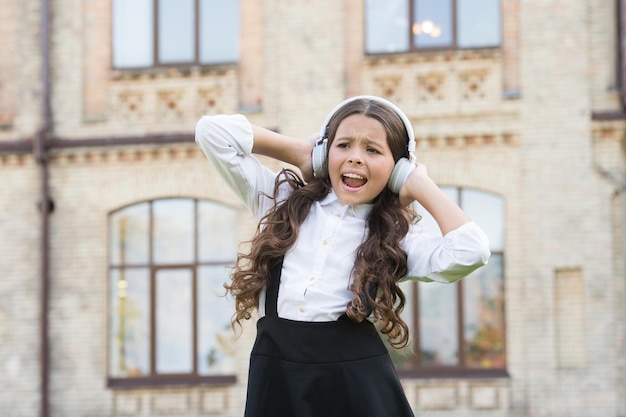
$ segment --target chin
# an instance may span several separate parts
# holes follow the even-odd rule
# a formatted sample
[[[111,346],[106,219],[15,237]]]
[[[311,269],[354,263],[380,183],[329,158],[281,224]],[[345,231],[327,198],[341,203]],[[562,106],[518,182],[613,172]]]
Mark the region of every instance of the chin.
[[[376,197],[372,198],[366,197],[350,194],[346,195],[345,191],[344,193],[337,193],[338,197],[341,202],[346,205],[351,205],[368,204],[373,203]]]

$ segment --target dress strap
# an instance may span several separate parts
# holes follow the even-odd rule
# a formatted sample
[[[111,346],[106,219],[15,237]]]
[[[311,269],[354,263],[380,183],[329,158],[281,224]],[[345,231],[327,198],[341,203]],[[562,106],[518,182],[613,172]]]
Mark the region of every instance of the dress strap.
[[[278,295],[283,263],[283,257],[282,257],[274,263],[270,268],[270,272],[269,281],[266,293],[265,308],[265,312],[266,316],[278,317],[277,308]]]

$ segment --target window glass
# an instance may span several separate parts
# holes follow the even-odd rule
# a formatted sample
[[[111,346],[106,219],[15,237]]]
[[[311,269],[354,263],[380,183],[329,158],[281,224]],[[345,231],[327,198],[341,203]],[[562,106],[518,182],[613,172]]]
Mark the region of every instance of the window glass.
[[[453,42],[452,9],[452,0],[414,0],[415,2],[412,30],[416,47],[436,47],[451,46]]]
[[[208,202],[200,202],[198,205],[198,222],[199,226],[198,247],[198,256],[200,262],[228,261],[235,258],[237,251],[238,243],[236,234],[233,229],[233,225],[237,224],[237,214],[234,210],[219,204]]]
[[[490,259],[488,264],[467,277],[463,283],[464,307],[464,331],[465,365],[472,368],[491,369],[505,367],[505,358],[504,345],[505,341],[504,326],[504,284],[502,274],[503,269],[502,260],[502,255],[494,254]]]
[[[204,64],[231,63],[237,62],[239,58],[240,28],[239,0],[112,0],[112,59],[114,68],[143,68],[157,65]]]
[[[365,32],[366,52],[371,53],[389,53],[406,51],[409,47],[409,42],[408,31],[409,27],[408,12],[408,0],[366,0],[365,21]]]
[[[113,17],[112,21],[113,67],[120,68],[146,67],[153,65],[153,35],[154,31],[153,24],[153,0],[113,0],[112,7]]]
[[[459,342],[458,338],[457,303],[457,290],[455,285],[451,285],[432,283],[419,283],[419,347],[421,366],[441,366],[458,364],[458,348]]]
[[[159,11],[158,15],[159,31],[158,29],[159,61],[166,64],[176,63],[193,62],[195,55],[195,23],[194,0],[159,0],[158,5]]]
[[[462,48],[495,47],[501,44],[501,31],[500,0],[365,0],[365,53],[394,53],[433,48]]]
[[[109,313],[110,339],[109,346],[110,350],[109,359],[110,375],[116,377],[133,377],[144,376],[150,373],[150,313],[149,270],[145,268],[129,268],[127,269],[114,269],[110,271],[109,280],[109,291],[110,309]]]
[[[462,48],[483,47],[496,46],[500,44],[501,29],[500,24],[501,20],[500,15],[500,0],[457,0],[458,14],[457,12],[458,26],[458,46]]]
[[[144,203],[131,206],[118,211],[111,215],[109,222],[110,231],[109,254],[111,263],[117,265],[126,264],[147,264],[149,259],[149,203]]]
[[[193,262],[195,255],[194,249],[195,235],[195,226],[194,222],[195,212],[193,200],[185,199],[164,199],[153,202],[153,229],[153,259],[156,264],[163,264],[168,263],[172,264]]]
[[[231,374],[235,372],[235,336],[230,325],[230,319],[233,311],[231,299],[225,297],[224,283],[229,281],[229,268],[222,266],[207,266],[198,268],[198,324],[199,328],[198,347],[198,372],[202,375]]]
[[[199,13],[200,19],[199,31],[200,35],[200,62],[204,64],[219,63],[237,62],[239,57],[239,43],[240,35],[239,12],[239,0],[200,0],[200,9]]]
[[[387,340],[387,336],[382,335],[383,340],[387,346],[391,357],[397,369],[410,369],[417,358],[414,350],[414,344],[410,343],[405,348],[397,349],[390,346]],[[400,283],[400,286],[406,297],[405,308],[402,317],[410,329],[415,329],[413,307],[416,302],[414,295],[414,283],[410,281],[405,281]]]
[[[491,249],[495,251],[502,251],[504,247],[504,200],[497,195],[476,190],[465,189],[463,192],[462,205],[464,210],[472,220],[479,224],[489,237]]]
[[[192,269],[161,269],[157,271],[155,279],[156,293],[155,307],[156,319],[156,373],[190,373],[193,369],[193,334]]]

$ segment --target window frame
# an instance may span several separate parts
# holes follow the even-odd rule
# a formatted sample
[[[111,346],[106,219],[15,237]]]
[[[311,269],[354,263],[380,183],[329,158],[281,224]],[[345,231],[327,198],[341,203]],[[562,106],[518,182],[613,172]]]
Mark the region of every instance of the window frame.
[[[405,378],[505,378],[509,377],[508,368],[506,338],[507,331],[506,324],[506,305],[503,305],[502,320],[504,367],[487,369],[471,368],[464,366],[465,360],[465,353],[463,284],[465,279],[461,279],[454,284],[441,284],[456,286],[456,306],[457,310],[456,321],[457,327],[456,331],[458,356],[458,365],[440,366],[420,366],[420,308],[419,285],[438,285],[430,283],[410,282],[411,295],[407,298],[414,300],[412,305],[405,306],[405,312],[412,307],[410,314],[413,325],[411,329],[409,348],[415,352],[412,356],[412,360],[405,362],[403,367],[398,367],[397,371],[400,377]],[[503,250],[491,250],[492,256],[500,256],[502,260],[502,297],[506,295],[506,282],[504,274],[505,268],[505,251],[503,247]],[[474,188],[455,186],[449,186],[456,192],[457,200],[462,209],[462,200],[463,190],[483,191]]]
[[[238,60],[231,61],[227,60],[217,62],[203,63],[200,60],[201,51],[200,14],[200,4],[201,0],[193,0],[194,10],[194,28],[193,32],[194,46],[194,59],[190,61],[180,62],[162,62],[159,55],[159,2],[162,0],[151,0],[153,9],[152,24],[152,64],[144,66],[116,66],[114,61],[115,59],[115,47],[113,35],[115,28],[115,15],[113,11],[114,1],[110,2],[111,28],[111,62],[110,64],[112,69],[118,71],[131,71],[170,68],[184,68],[198,66],[220,66],[237,64]]]
[[[236,374],[207,375],[199,375],[198,352],[198,340],[200,332],[198,312],[198,271],[200,267],[213,266],[232,266],[234,260],[204,261],[200,262],[198,254],[199,240],[199,203],[206,202],[220,205],[235,210],[230,206],[210,200],[182,197],[168,197],[135,202],[116,209],[107,214],[107,278],[106,304],[107,308],[106,333],[106,388],[130,388],[189,385],[221,385],[238,383]],[[141,268],[149,270],[149,291],[148,298],[149,306],[148,319],[150,332],[149,341],[149,375],[118,377],[111,376],[111,317],[111,271],[116,270],[132,269]],[[192,358],[193,370],[189,373],[164,373],[159,375],[156,371],[157,350],[156,333],[156,277],[159,270],[187,269],[191,271],[192,283],[192,324]],[[193,261],[186,263],[159,263],[154,261],[154,212],[153,203],[165,200],[192,200],[194,207],[194,248]],[[148,217],[148,263],[133,263],[113,262],[111,255],[111,219],[114,214],[133,206],[149,203]]]
[[[415,13],[415,2],[420,0],[407,0],[409,4],[407,12],[408,23],[408,29],[406,35],[408,38],[408,49],[388,52],[383,51],[369,52],[367,48],[367,29],[364,33],[364,51],[366,56],[389,55],[394,55],[410,53],[425,52],[437,52],[463,50],[492,50],[501,48],[503,43],[503,35],[502,0],[498,0],[498,6],[500,18],[499,24],[500,40],[497,45],[476,46],[468,47],[459,47],[457,38],[458,26],[458,0],[449,0],[452,2],[451,13],[452,41],[450,45],[444,46],[417,46],[415,41],[412,27]],[[364,10],[363,24],[365,28],[367,24],[367,10]],[[368,4],[364,3],[366,9]]]

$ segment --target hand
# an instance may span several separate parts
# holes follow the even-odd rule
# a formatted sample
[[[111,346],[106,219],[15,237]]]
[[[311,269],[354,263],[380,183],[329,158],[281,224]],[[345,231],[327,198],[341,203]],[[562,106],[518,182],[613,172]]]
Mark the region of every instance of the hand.
[[[399,197],[400,204],[403,206],[408,206],[418,199],[420,192],[420,188],[423,184],[424,180],[429,180],[432,182],[428,176],[426,167],[422,164],[415,162],[416,166],[403,185],[400,190]]]

